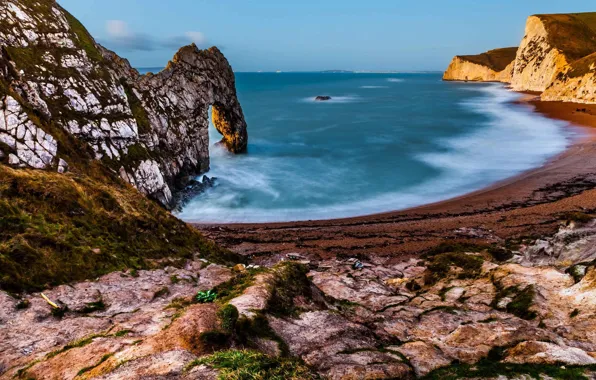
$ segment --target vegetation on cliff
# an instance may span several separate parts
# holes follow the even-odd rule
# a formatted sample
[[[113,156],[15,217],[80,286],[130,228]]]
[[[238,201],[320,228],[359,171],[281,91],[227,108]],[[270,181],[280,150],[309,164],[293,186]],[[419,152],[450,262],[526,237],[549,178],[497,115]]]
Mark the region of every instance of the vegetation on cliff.
[[[463,55],[458,57],[465,61],[488,67],[489,68],[496,72],[502,71],[515,60],[518,47],[507,47],[509,48],[494,49],[478,55]]]
[[[596,13],[576,13],[572,14],[560,14],[536,15],[543,23],[547,33],[549,45],[561,51],[566,56],[569,63],[596,52]]]
[[[0,288],[13,292],[28,290],[40,290],[48,286],[91,278],[110,272],[130,268],[149,268],[183,261],[196,255],[214,262],[229,263],[240,261],[238,257],[230,252],[217,246],[152,201],[145,198],[130,186],[108,176],[92,176],[76,173],[62,174],[40,171],[12,169],[0,164]]]
[[[542,14],[531,16],[527,19],[525,36],[516,52],[512,48],[498,49],[480,55],[464,56],[456,56],[444,74],[444,80],[500,81],[510,83],[513,89],[520,91],[533,91],[542,92],[542,100],[588,103],[596,103],[596,79],[595,75],[596,63],[596,12],[586,13],[554,14]],[[503,70],[513,61],[511,72],[501,75],[494,75],[498,69]]]

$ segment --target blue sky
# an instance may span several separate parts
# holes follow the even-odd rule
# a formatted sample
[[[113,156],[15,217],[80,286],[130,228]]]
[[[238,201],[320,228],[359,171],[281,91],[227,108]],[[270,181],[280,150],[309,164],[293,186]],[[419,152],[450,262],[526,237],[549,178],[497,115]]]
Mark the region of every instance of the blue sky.
[[[76,16],[102,44],[127,58],[137,67],[163,67],[180,46],[195,40],[200,47],[219,46],[236,71],[301,71],[335,69],[374,70],[443,70],[454,55],[478,53],[493,48],[517,45],[523,35],[525,20],[530,14],[596,11],[594,0],[415,0],[411,1],[393,0],[311,0],[291,1],[275,0],[57,0],[60,4]]]

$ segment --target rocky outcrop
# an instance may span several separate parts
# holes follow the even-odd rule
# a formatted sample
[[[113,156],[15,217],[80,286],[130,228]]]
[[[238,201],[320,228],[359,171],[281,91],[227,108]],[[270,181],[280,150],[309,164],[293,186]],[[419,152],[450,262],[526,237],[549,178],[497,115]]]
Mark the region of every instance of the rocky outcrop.
[[[487,57],[493,51],[477,56],[456,56],[443,76],[445,80],[499,81],[510,83],[513,90],[540,92],[543,101],[561,101],[583,103],[596,103],[596,79],[595,75],[596,47],[596,13],[577,13],[572,14],[534,15],[528,18],[523,39],[511,64],[502,72],[497,72],[490,64]]]
[[[562,15],[536,15],[528,18],[524,37],[520,46],[515,62],[512,81],[511,82],[513,89],[520,91],[536,91],[541,92],[547,89],[553,82],[559,73],[564,72],[571,63],[596,51],[596,34],[586,22],[592,22],[586,15],[560,14]]]
[[[214,124],[223,136],[222,142],[233,152],[245,151],[247,143],[246,124],[236,94],[234,74],[228,62],[217,48],[202,50],[193,45],[182,48],[159,74],[140,75],[125,60],[97,44],[80,23],[53,0],[29,1],[11,0],[0,3],[0,150],[3,163],[18,168],[61,170],[81,157],[97,159],[145,194],[167,206],[172,206],[172,193],[185,185],[189,178],[209,169],[208,112],[212,106]]]
[[[563,72],[559,73],[554,81],[541,95],[541,99],[545,101],[561,101],[579,103],[596,103],[596,52],[573,63]]]
[[[495,82],[510,82],[512,77],[513,65],[516,56],[517,48],[506,48],[502,49],[495,49],[479,55],[459,56],[455,56],[448,68],[444,73],[443,80],[450,81],[472,81]]]
[[[180,378],[187,379],[224,377],[234,360],[257,379],[268,376],[251,372],[263,362],[270,369],[288,368],[300,362],[302,376],[280,378],[309,379],[308,370],[330,379],[377,379],[446,378],[487,378],[488,373],[500,379],[524,378],[528,375],[556,378],[592,378],[596,373],[596,265],[593,242],[596,238],[596,221],[586,221],[563,226],[555,236],[515,243],[516,250],[505,255],[503,246],[481,246],[443,245],[421,257],[399,259],[378,257],[366,259],[342,258],[316,259],[307,252],[287,254],[284,261],[267,268],[254,266],[230,268],[201,261],[189,261],[182,268],[109,274],[95,280],[46,290],[43,294],[63,307],[62,318],[36,293],[16,299],[0,291],[0,377],[73,378],[77,373],[84,378]],[[209,290],[219,295],[213,304],[197,304],[194,293]],[[238,346],[261,351],[258,362],[245,362],[251,357]],[[210,365],[219,355],[228,355],[235,359]],[[211,356],[214,348],[221,351]]]

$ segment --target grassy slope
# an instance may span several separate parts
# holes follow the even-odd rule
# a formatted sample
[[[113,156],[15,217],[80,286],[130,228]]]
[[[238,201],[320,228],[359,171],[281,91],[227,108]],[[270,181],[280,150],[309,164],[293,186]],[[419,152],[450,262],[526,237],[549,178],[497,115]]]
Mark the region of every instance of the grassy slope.
[[[478,55],[474,55],[458,56],[462,59],[474,63],[486,66],[497,72],[504,70],[516,57],[517,47],[512,47],[508,48],[504,48],[491,50],[487,52]]]
[[[229,263],[241,261],[239,257],[219,247],[123,182],[108,163],[94,160],[94,152],[87,144],[70,136],[52,120],[48,120],[33,109],[11,87],[11,70],[7,69],[8,77],[0,76],[0,99],[9,94],[20,102],[31,120],[40,128],[51,134],[58,142],[60,156],[70,164],[70,173],[63,175],[50,171],[12,169],[5,165],[10,148],[0,145],[6,156],[0,160],[0,289],[14,292],[40,290],[46,286],[92,278],[102,274],[127,268],[146,268],[164,264],[161,259],[180,262],[197,254],[212,261]],[[92,39],[82,25],[69,15],[69,21],[79,43],[95,61],[104,60],[96,49]],[[25,49],[8,49],[8,57],[23,64],[36,58]],[[35,7],[35,12],[47,12],[52,1],[34,2],[30,0],[23,0],[28,6]],[[0,68],[10,68],[6,59],[0,56]],[[98,70],[102,71],[102,62],[98,62]],[[60,104],[49,104],[53,108]]]
[[[554,14],[550,15],[538,15],[544,23],[549,34],[550,43],[565,53],[571,63],[569,73],[569,77],[577,77],[582,76],[592,70],[591,68],[596,62],[596,12],[590,12],[588,13]]]
[[[568,57],[568,61],[572,62],[579,59],[596,52],[596,13],[579,13],[574,14],[565,14],[537,15],[543,22],[549,35],[549,41],[551,45],[559,49]]]
[[[16,170],[0,165],[0,289],[11,291],[38,290],[51,285],[90,278],[113,271],[128,268],[146,268],[158,265],[157,259],[170,258],[167,263],[176,264],[176,259],[192,258],[196,253],[217,262],[236,262],[236,256],[208,241],[197,232],[127,185],[106,178],[102,179],[75,173],[64,175],[49,172],[28,170]]]

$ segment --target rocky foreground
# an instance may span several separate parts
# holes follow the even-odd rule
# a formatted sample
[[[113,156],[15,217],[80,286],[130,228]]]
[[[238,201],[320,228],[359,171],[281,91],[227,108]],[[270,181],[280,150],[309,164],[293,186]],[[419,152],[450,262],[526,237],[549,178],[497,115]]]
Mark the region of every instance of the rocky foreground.
[[[146,271],[115,272],[92,281],[60,286],[43,292],[56,308],[36,293],[18,298],[0,292],[0,378],[72,379],[173,378],[199,379],[222,378],[292,378],[369,379],[412,378],[587,379],[596,377],[596,222],[586,218],[562,227],[554,237],[530,241],[510,241],[486,246],[446,243],[426,252],[422,257],[402,260],[343,258],[311,261],[308,253],[277,255],[278,263],[266,268],[252,265],[229,268],[200,260],[188,261],[183,267]]]

